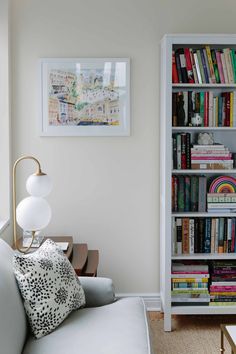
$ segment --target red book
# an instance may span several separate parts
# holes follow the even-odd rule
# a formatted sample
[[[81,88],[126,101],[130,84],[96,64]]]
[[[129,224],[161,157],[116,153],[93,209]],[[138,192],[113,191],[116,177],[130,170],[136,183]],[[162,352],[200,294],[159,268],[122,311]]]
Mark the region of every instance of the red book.
[[[184,53],[186,61],[186,67],[187,71],[188,83],[194,83],[195,81],[194,82],[193,70],[191,60],[190,52],[189,48],[185,48],[184,51]]]
[[[176,62],[175,57],[175,53],[176,52],[172,51],[172,82],[175,83],[179,83],[178,75],[177,70]]]
[[[181,136],[181,169],[187,169],[187,156],[186,152],[187,138],[186,133],[182,133]]]
[[[235,220],[232,220],[232,235],[231,248],[231,252],[234,252],[235,246]]]
[[[189,218],[183,218],[182,221],[182,253],[184,254],[188,254],[189,252]]]
[[[204,92],[204,127],[208,127],[209,125],[209,92]]]

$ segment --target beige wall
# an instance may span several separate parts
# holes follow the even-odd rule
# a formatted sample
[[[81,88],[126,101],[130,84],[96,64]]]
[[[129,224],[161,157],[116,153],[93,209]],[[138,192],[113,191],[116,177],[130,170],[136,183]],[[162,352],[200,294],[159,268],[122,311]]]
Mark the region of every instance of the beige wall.
[[[66,0],[13,0],[12,19],[12,47],[13,91],[12,101],[13,119],[13,134],[12,138],[14,159],[23,154],[33,154],[41,160],[43,166],[53,179],[54,187],[49,199],[53,212],[53,217],[46,233],[73,235],[76,241],[88,243],[90,248],[98,248],[100,252],[100,261],[99,274],[113,277],[118,292],[154,293],[159,291],[158,191],[159,179],[158,173],[159,163],[158,153],[159,133],[159,103],[158,99],[160,90],[159,75],[159,42],[164,33],[198,32],[235,33],[236,1],[156,0]],[[38,93],[37,59],[41,57],[131,57],[131,97],[132,119],[131,136],[124,138],[80,138],[43,138],[38,136],[37,123],[39,106]]]

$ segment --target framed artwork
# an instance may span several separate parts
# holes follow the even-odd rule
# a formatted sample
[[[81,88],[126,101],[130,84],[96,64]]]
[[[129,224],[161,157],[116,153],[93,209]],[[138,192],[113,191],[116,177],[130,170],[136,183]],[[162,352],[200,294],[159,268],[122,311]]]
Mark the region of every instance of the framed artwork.
[[[40,117],[40,134],[43,136],[126,136],[130,135],[130,60],[126,58],[67,58],[63,59],[52,58],[48,59],[40,59],[41,100],[40,103],[41,108]]]

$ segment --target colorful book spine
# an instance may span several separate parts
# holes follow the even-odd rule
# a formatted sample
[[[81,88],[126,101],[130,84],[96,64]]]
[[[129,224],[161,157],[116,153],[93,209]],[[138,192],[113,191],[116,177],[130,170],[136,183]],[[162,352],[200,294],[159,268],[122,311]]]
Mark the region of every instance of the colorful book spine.
[[[179,83],[178,74],[177,70],[176,61],[175,53],[176,52],[172,51],[172,82],[175,83]]]
[[[220,51],[216,51],[215,54],[216,52],[216,58],[218,70],[219,71],[220,83],[224,84],[225,82],[224,74],[223,72],[223,68],[222,64],[221,55]]]
[[[205,49],[206,49],[207,59],[208,60],[210,75],[211,81],[214,85],[216,82],[216,78],[213,64],[211,51],[209,46],[206,46]]]
[[[188,81],[190,83],[194,83],[194,80],[193,71],[191,59],[190,52],[189,48],[185,48],[184,51],[186,61],[186,65]]]

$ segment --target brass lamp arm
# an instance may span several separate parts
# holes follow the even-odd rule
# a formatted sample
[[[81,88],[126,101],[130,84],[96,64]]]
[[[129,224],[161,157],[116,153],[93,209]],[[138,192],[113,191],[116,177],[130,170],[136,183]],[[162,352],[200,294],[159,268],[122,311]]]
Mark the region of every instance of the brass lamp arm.
[[[31,247],[33,243],[35,236],[35,231],[32,232],[32,239],[30,245],[25,249],[21,249],[19,248],[17,243],[16,226],[16,168],[19,162],[26,159],[30,159],[35,161],[37,165],[37,170],[35,174],[35,175],[39,176],[42,175],[46,175],[42,172],[40,163],[35,157],[31,156],[23,156],[16,160],[16,161],[13,166],[12,186],[13,196],[12,194],[13,201],[12,199],[13,205],[13,231],[14,245],[16,249],[22,253],[27,253],[27,252]]]

